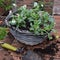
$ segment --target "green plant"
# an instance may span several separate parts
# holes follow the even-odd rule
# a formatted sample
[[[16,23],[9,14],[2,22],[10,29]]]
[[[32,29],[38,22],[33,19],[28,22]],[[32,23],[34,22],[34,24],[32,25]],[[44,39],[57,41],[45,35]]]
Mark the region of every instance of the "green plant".
[[[0,27],[0,40],[3,40],[7,34],[7,29],[6,28]]]
[[[40,5],[39,4],[35,2],[36,5],[31,9],[27,9],[27,6],[25,5],[20,7],[15,15],[12,15],[12,20],[9,21],[10,25],[14,26],[21,29],[26,29],[33,33],[33,34],[38,35],[42,35],[42,36],[47,34],[49,38],[51,38],[49,32],[53,29],[54,25],[54,21],[53,17],[48,14],[48,12],[42,11],[40,9]],[[38,8],[37,9],[37,7],[38,7]]]
[[[12,5],[11,2],[13,1],[9,0],[0,0],[0,7],[7,11],[7,10],[11,9]]]
[[[41,11],[39,10],[43,11],[44,9],[45,3],[41,1],[37,2],[39,3],[35,2],[34,1],[34,6],[33,7],[35,11]]]

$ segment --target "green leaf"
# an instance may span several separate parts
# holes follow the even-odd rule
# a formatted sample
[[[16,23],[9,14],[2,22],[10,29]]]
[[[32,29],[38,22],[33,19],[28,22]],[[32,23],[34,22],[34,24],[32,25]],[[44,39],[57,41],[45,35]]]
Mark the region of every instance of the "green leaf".
[[[15,19],[11,19],[13,20],[8,22],[12,25],[16,25],[16,23]]]
[[[52,37],[48,32],[48,37],[50,41],[52,38]]]
[[[7,29],[3,27],[0,27],[0,40],[3,40],[7,34],[7,30],[6,32]]]

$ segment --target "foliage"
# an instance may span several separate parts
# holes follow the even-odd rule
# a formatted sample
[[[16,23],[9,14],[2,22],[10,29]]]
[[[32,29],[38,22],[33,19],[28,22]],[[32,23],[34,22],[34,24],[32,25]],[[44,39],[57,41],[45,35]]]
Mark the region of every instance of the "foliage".
[[[7,34],[6,28],[0,27],[0,40],[3,40]]]
[[[0,0],[0,7],[6,10],[6,11],[12,8],[12,4],[10,3],[13,1],[9,0]]]
[[[42,11],[40,9],[40,5],[39,4],[35,2],[34,4],[35,4],[33,8],[31,9],[27,9],[27,6],[26,5],[22,6],[18,9],[18,12],[14,15],[12,15],[12,20],[9,21],[9,23],[13,26],[15,26],[21,29],[22,28],[29,30],[31,32],[36,35],[43,35],[47,34],[49,38],[49,32],[53,29],[54,25],[54,21],[53,17],[48,14],[48,12]]]
[[[34,10],[39,11],[41,10],[42,12],[44,10],[45,4],[44,2],[40,1],[37,3],[38,2],[34,2],[34,8],[33,6]]]

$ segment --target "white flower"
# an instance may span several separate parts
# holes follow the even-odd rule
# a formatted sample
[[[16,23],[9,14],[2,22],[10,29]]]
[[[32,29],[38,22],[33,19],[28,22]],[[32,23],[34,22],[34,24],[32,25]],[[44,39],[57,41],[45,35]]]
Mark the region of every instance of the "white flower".
[[[12,10],[10,10],[9,13],[10,15],[12,12]]]
[[[17,12],[16,16],[20,16]]]
[[[55,22],[54,24],[56,24]]]
[[[23,7],[22,5],[23,9],[28,7],[26,6],[28,5],[23,5]]]
[[[41,8],[42,7],[45,5],[41,4]]]
[[[18,6],[14,3],[13,2],[13,6],[17,7]]]
[[[16,24],[16,21],[14,20],[12,20],[11,24],[14,25]]]
[[[34,7],[35,7],[39,4],[37,2],[34,2]]]

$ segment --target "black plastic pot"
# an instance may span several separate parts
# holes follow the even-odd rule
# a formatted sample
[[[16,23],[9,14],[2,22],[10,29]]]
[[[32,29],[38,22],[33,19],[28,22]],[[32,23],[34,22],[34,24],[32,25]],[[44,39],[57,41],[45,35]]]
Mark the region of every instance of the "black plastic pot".
[[[9,24],[9,20],[11,17],[12,14],[14,14],[10,11],[9,15],[6,17],[5,22],[6,24],[10,29],[11,34],[15,37],[15,39],[22,43],[26,44],[27,45],[36,45],[43,42],[47,36],[48,35],[40,36],[36,36],[30,32],[25,30],[20,31],[20,29],[16,29],[15,27],[11,27]]]

